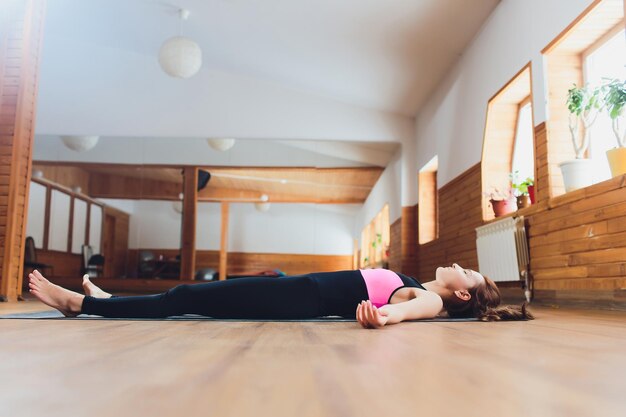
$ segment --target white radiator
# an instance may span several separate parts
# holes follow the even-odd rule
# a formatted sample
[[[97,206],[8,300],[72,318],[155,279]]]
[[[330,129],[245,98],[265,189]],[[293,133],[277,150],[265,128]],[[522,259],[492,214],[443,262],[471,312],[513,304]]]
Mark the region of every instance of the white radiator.
[[[515,218],[510,217],[476,228],[479,271],[486,276],[496,282],[524,280],[526,298],[530,302],[530,282],[528,274],[529,262],[528,247],[523,215]]]

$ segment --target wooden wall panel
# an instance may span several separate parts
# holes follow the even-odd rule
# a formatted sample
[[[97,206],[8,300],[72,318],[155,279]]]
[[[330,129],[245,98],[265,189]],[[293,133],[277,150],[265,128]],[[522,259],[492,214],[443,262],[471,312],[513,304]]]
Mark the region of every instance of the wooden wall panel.
[[[418,268],[418,259],[417,254],[418,246],[418,216],[417,205],[414,206],[402,207],[401,228],[401,261],[402,267],[399,271],[410,276],[416,276]]]
[[[612,308],[625,308],[626,299],[626,177],[618,177],[550,200],[549,208],[538,212],[528,217],[531,260],[531,271],[535,280],[536,297],[540,300],[554,302],[562,301],[588,305],[602,303],[607,300]]]
[[[535,144],[535,197],[537,202],[542,201],[547,201],[550,197],[550,186],[551,182],[550,177],[550,168],[547,154],[548,150],[547,139],[547,132],[546,123],[544,122],[534,128]]]
[[[395,271],[402,271],[402,235],[401,231],[402,221],[402,217],[396,220],[390,227],[390,242],[388,264],[389,262],[389,269]]]
[[[36,96],[38,84],[38,68],[45,10],[45,1],[4,1],[3,13],[0,17],[0,164],[0,224],[0,299],[14,301],[21,295],[25,224],[32,158],[32,149],[36,109]]]
[[[110,277],[127,277],[127,263],[129,234],[130,218],[129,214],[113,208],[109,206],[104,206],[104,215],[114,216],[115,220],[115,225],[113,251],[113,259],[109,259],[105,258],[106,265],[105,270],[105,276]]]
[[[197,197],[198,169],[195,167],[184,167],[184,191],[181,233],[181,260],[180,279],[193,279],[196,268],[196,228],[197,206]]]
[[[82,266],[82,256],[80,255],[63,252],[41,250],[37,250],[37,261],[41,263],[52,265],[53,269],[53,274],[50,276],[57,277],[66,277],[75,279],[82,282],[81,278]],[[42,271],[45,274],[50,274],[49,270]],[[24,272],[31,272],[29,270]]]
[[[545,164],[538,167],[538,190],[543,201],[517,213],[525,216],[527,220],[532,274],[534,278],[535,302],[605,308],[626,308],[626,176],[616,178],[554,198],[549,198],[546,182],[548,168]],[[480,164],[471,168],[439,190],[440,206],[440,237],[434,241],[417,247],[418,271],[417,277],[423,282],[434,279],[435,267],[457,262],[465,267],[478,268],[475,241],[475,228],[485,223],[481,217],[481,195],[470,191],[471,198],[454,198],[473,188],[480,187]],[[500,288],[516,286],[505,290],[509,299],[520,299],[521,289],[519,284],[501,283]],[[536,128],[539,138],[545,138],[545,126],[541,125]]]
[[[168,181],[163,181],[141,178],[103,174],[91,174],[90,191],[90,195],[95,198],[131,198],[138,199],[179,200],[179,194],[183,191],[182,184]]]

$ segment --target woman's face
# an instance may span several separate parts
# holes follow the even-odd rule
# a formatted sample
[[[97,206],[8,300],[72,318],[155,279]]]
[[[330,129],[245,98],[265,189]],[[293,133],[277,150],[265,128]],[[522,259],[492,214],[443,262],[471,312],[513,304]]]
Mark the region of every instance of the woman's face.
[[[484,283],[484,277],[479,273],[470,269],[465,269],[455,263],[451,266],[447,267],[438,267],[436,271],[436,281],[437,281],[444,286],[454,291],[459,290],[468,290]]]

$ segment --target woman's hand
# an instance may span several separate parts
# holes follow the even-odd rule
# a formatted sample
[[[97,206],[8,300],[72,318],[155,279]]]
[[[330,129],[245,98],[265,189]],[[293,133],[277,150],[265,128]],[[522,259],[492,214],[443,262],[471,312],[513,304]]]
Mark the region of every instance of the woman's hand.
[[[389,315],[388,312],[379,309],[372,305],[371,300],[363,301],[357,306],[356,317],[359,323],[365,328],[382,328],[386,324],[389,319]]]

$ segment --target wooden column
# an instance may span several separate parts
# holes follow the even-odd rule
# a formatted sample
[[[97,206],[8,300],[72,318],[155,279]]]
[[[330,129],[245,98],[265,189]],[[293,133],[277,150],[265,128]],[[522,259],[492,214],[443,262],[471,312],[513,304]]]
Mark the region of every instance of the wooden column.
[[[196,167],[186,167],[184,170],[184,177],[183,192],[184,196],[183,201],[182,231],[180,280],[194,279],[196,262],[196,251],[195,247],[196,235],[197,197],[198,172]]]
[[[402,262],[401,272],[411,276],[416,276],[416,272],[418,268],[418,234],[419,232],[417,222],[418,205],[413,206],[402,207],[401,228],[401,264]]]
[[[227,258],[228,232],[229,210],[229,202],[221,202],[221,244],[220,248],[219,269],[219,280],[225,280],[227,276]]]
[[[2,0],[0,4],[0,271],[0,301],[16,301],[21,294],[24,248],[30,177],[38,82],[38,68],[45,10],[45,0]]]

